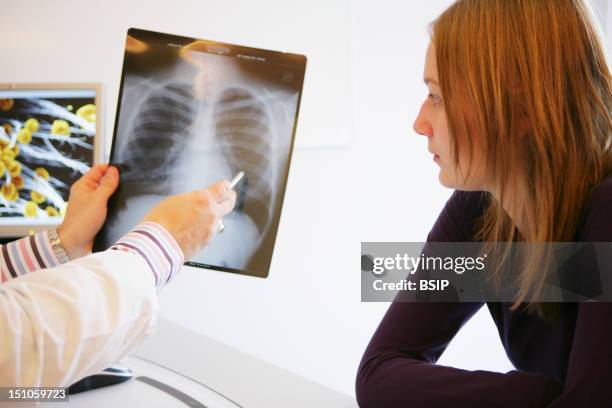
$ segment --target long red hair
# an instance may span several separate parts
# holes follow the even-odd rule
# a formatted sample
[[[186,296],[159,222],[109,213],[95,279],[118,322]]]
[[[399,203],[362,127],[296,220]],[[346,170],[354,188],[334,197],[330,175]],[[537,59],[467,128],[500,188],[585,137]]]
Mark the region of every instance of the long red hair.
[[[588,5],[580,0],[458,0],[433,22],[431,28],[436,55],[440,85],[445,104],[454,156],[457,167],[459,145],[466,146],[472,154],[475,143],[483,147],[486,160],[487,178],[498,194],[489,194],[489,201],[477,237],[486,242],[561,242],[573,240],[586,202],[591,192],[612,170],[612,84],[610,70],[596,21]],[[518,276],[517,309],[523,301],[541,290],[546,277],[541,268],[547,261],[547,253],[533,253]],[[520,233],[502,206],[518,178],[529,190],[522,204],[524,221]],[[537,310],[544,316],[554,308],[552,304],[529,302],[528,310]],[[501,282],[502,264],[508,251],[504,251],[491,278],[497,286]]]

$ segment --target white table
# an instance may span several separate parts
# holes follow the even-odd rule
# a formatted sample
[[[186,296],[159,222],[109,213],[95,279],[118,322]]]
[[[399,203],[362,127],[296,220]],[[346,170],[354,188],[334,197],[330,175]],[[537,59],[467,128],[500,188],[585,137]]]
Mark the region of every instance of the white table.
[[[71,396],[69,403],[41,403],[37,405],[53,408],[66,407],[109,407],[113,408],[128,407],[159,407],[234,408],[238,407],[253,408],[285,408],[316,407],[353,408],[357,407],[355,399],[228,346],[164,320],[159,321],[157,333],[150,337],[130,356],[120,361],[134,370],[134,378],[124,383],[89,391]]]

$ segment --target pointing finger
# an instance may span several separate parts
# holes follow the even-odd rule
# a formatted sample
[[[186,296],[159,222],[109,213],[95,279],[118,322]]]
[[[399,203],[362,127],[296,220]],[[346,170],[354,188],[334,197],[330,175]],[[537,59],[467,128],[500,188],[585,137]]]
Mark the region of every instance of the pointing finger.
[[[207,189],[212,196],[215,202],[219,203],[227,199],[229,195],[231,190],[229,181],[225,180],[221,180],[207,188]]]
[[[218,203],[217,210],[218,208],[218,214],[221,218],[222,217],[231,212],[234,208],[236,201],[237,195],[235,191],[231,189],[226,199]]]

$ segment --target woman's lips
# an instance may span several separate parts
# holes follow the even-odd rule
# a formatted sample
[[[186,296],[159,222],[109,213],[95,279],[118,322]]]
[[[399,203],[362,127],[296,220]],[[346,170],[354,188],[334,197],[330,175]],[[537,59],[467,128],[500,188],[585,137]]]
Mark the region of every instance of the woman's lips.
[[[433,159],[434,161],[438,161],[440,157],[440,156],[436,154],[428,148],[428,151],[433,155]]]

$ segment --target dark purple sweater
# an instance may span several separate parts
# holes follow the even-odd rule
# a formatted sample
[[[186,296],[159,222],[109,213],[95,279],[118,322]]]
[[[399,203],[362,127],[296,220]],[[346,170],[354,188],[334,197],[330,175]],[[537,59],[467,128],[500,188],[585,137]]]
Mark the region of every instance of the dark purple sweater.
[[[485,303],[419,303],[393,302],[366,349],[358,370],[356,385],[356,393],[360,407],[556,407],[612,407],[612,303],[563,303],[558,321],[548,322],[522,311],[510,311],[511,304],[488,302],[487,306],[495,322],[508,357],[517,369],[504,374],[479,370],[473,371],[438,365],[436,362],[456,333]],[[446,204],[428,237],[430,242],[458,242],[473,241],[473,222],[483,213],[482,193],[456,191]],[[601,183],[588,200],[575,241],[612,242],[612,176]]]

